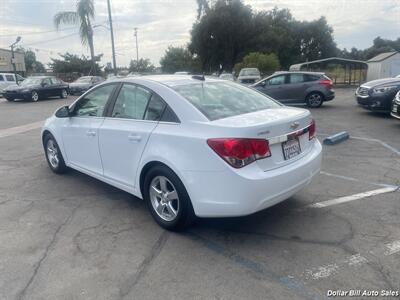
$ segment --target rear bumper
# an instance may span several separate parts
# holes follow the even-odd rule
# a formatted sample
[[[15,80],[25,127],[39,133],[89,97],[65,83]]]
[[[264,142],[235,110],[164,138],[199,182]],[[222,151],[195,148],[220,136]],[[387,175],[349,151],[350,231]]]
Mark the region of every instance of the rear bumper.
[[[334,99],[335,98],[335,94],[334,90],[330,90],[329,93],[324,95],[325,97],[324,101],[325,100],[326,101],[330,101]]]
[[[319,173],[321,162],[321,155],[322,147],[317,138],[309,153],[300,159],[286,166],[268,171],[261,170],[257,164],[252,164],[239,171],[230,169],[226,171],[218,172],[203,172],[187,171],[183,172],[185,185],[191,198],[196,215],[200,217],[221,217],[242,216],[251,214],[269,207],[287,199],[307,185],[315,175]]]

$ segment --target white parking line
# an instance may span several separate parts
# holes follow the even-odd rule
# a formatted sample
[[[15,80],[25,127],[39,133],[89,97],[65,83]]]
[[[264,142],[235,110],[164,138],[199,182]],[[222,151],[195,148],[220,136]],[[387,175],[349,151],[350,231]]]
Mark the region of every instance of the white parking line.
[[[358,253],[347,257],[338,261],[321,266],[316,267],[308,269],[305,272],[301,275],[307,279],[319,280],[320,279],[326,278],[339,272],[339,269],[345,267],[353,267],[360,266],[369,262],[367,258]],[[400,240],[398,240],[385,244],[383,248],[378,246],[378,248],[373,250],[374,251],[369,251],[370,254],[378,258],[392,255],[400,252]]]
[[[13,127],[5,129],[0,129],[0,138],[2,138],[25,132],[42,127],[44,121],[39,121],[37,122],[31,123],[20,126]]]
[[[309,207],[316,208],[320,208],[327,207],[352,201],[370,197],[375,195],[397,191],[400,187],[386,187],[384,188],[378,189],[365,192],[352,195],[333,199],[325,201],[314,203],[308,206]]]

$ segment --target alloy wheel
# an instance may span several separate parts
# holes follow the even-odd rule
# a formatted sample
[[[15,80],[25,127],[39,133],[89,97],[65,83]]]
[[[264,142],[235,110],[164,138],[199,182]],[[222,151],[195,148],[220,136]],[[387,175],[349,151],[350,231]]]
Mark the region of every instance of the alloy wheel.
[[[62,90],[62,94],[61,92],[62,96],[62,98],[67,98],[68,94],[66,90]]]
[[[321,95],[317,94],[311,94],[308,99],[308,102],[311,107],[317,107],[322,103],[322,99]]]
[[[59,162],[58,149],[55,143],[52,139],[49,139],[47,143],[46,151],[49,163],[55,169],[57,169],[59,165]]]
[[[32,101],[37,102],[39,100],[39,96],[37,92],[33,91],[31,97]]]
[[[166,221],[170,222],[174,220],[178,215],[180,206],[178,194],[176,189],[169,179],[164,176],[155,176],[151,182],[149,189],[150,200],[154,210],[160,218]]]

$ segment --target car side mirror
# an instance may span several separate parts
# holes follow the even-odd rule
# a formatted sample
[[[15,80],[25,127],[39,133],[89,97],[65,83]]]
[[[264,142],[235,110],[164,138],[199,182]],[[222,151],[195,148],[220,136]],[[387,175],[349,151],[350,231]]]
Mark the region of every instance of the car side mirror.
[[[55,116],[58,118],[67,118],[71,116],[71,113],[68,106],[64,106],[60,108],[56,111]]]

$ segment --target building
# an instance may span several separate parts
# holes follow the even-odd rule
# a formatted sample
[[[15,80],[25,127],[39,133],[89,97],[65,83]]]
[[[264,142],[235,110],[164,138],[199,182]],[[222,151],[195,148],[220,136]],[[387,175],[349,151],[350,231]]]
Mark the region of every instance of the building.
[[[367,61],[368,64],[367,81],[383,78],[394,77],[400,74],[400,53],[395,51],[391,52],[382,53],[374,57]]]
[[[5,49],[0,49],[0,72],[13,72],[12,57],[12,55],[11,50]],[[15,63],[16,67],[16,71],[21,74],[26,72],[26,68],[25,63],[24,54],[20,52],[14,51]]]
[[[313,61],[309,61],[292,65],[290,66],[289,71],[303,71],[324,72],[328,77],[332,79],[335,85],[358,85],[365,81],[367,75],[368,63],[364,61],[349,59],[342,58],[338,57],[331,57]]]

